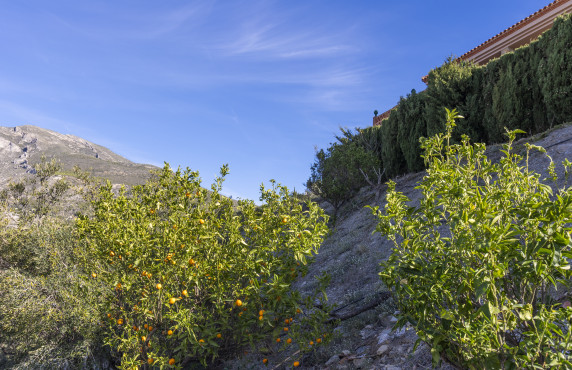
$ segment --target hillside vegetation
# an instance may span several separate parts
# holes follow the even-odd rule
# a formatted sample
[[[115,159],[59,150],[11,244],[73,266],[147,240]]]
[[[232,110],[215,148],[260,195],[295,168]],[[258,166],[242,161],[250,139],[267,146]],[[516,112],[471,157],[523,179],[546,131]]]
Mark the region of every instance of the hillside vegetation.
[[[87,173],[41,157],[38,141],[18,129],[0,131],[1,163],[17,174],[0,193],[0,368],[289,368],[293,367],[401,369],[432,366],[499,369],[572,367],[572,297],[569,293],[572,252],[572,191],[568,184],[572,137],[571,126],[516,142],[517,135],[542,132],[556,124],[572,120],[570,85],[572,16],[564,16],[540,40],[483,67],[449,61],[429,74],[428,90],[408,96],[381,126],[352,132],[344,129],[333,145],[318,152],[307,187],[322,198],[298,195],[273,182],[270,188],[261,187],[261,207],[250,201],[233,202],[220,194],[228,169],[225,165],[207,192],[197,172],[166,167],[149,177],[140,175],[143,168],[108,153],[109,164],[101,160],[105,149],[75,138],[28,128],[37,135],[51,138],[55,152],[62,151],[58,139],[72,145],[70,157],[95,163],[102,178],[111,164],[125,177],[133,166],[139,186],[123,187],[95,179]],[[500,142],[504,136],[508,142],[488,149],[475,141]]]

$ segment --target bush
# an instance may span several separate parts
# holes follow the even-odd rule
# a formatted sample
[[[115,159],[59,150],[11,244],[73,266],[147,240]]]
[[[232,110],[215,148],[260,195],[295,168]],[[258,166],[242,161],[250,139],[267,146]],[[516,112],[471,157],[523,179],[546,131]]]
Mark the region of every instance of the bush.
[[[559,123],[572,117],[572,104],[570,104],[570,98],[572,95],[572,15],[559,16],[555,21],[552,29],[542,37],[545,37],[546,53],[547,57],[540,67],[543,96],[552,119]]]
[[[493,164],[484,156],[485,144],[470,145],[466,135],[460,144],[449,145],[457,113],[448,111],[446,132],[421,141],[428,174],[419,185],[422,197],[418,206],[408,206],[409,199],[395,190],[395,183],[390,182],[385,213],[373,208],[380,221],[376,230],[393,241],[395,248],[389,259],[382,264],[381,278],[394,292],[400,311],[397,328],[411,322],[421,339],[431,345],[434,362],[439,362],[440,354],[466,368],[523,368],[572,367],[572,346],[570,324],[572,309],[558,303],[550,289],[568,285],[571,274],[569,260],[572,256],[570,233],[572,229],[572,190],[561,190],[554,194],[552,189],[541,182],[538,175],[528,170],[528,157],[530,150],[543,148],[527,145],[526,159],[512,152],[512,143],[518,131],[508,131],[510,142],[504,146],[504,155],[499,164]],[[549,168],[551,176],[555,176],[552,164]],[[571,163],[566,162],[565,166],[567,173]]]
[[[178,170],[174,173],[167,164],[157,177],[143,186],[134,187],[129,198],[122,190],[117,197],[109,184],[103,187],[94,205],[94,217],[81,217],[77,224],[81,239],[86,245],[85,263],[91,274],[88,278],[97,281],[102,290],[99,306],[106,332],[106,343],[121,355],[121,366],[128,369],[137,366],[188,366],[194,363],[211,364],[219,357],[226,358],[241,351],[243,346],[271,337],[273,341],[288,330],[291,335],[321,336],[324,330],[320,323],[328,317],[328,312],[306,310],[299,294],[289,288],[297,276],[305,273],[308,260],[317,250],[327,231],[327,218],[316,204],[309,202],[304,206],[289,196],[286,188],[273,184],[272,190],[261,187],[263,205],[258,207],[251,201],[234,202],[220,195],[223,180],[228,171],[225,165],[210,192],[202,188],[197,172]],[[299,345],[302,351],[308,350],[307,346]],[[310,297],[308,303],[312,303],[315,297]]]
[[[402,174],[406,172],[407,164],[399,143],[398,136],[399,128],[398,126],[399,120],[395,110],[393,110],[388,119],[384,120],[381,126],[381,132],[383,144],[382,147],[382,160],[387,177],[390,178]]]
[[[406,99],[402,98],[399,105],[404,109],[399,109],[395,112],[398,123],[398,141],[406,163],[408,172],[416,172],[424,169],[423,161],[420,156],[421,152],[419,144],[419,137],[426,136],[427,132],[427,126],[423,112],[426,102],[426,94],[422,93],[418,94],[413,89]]]
[[[15,367],[30,368],[97,368],[111,359],[103,349],[101,331],[97,321],[98,316],[95,304],[98,294],[95,288],[86,286],[80,277],[83,273],[79,265],[78,250],[73,250],[76,244],[73,223],[44,218],[41,222],[36,221],[33,225],[20,223],[19,228],[7,227],[0,231],[0,311],[0,343],[7,356],[3,360],[0,356],[0,367],[5,368]]]
[[[372,151],[366,150],[367,145],[375,148],[376,140],[379,136],[369,131],[365,134],[359,133],[355,135],[346,130],[342,130],[344,137],[338,137],[339,143],[333,144],[326,151],[322,149],[316,153],[316,159],[311,168],[311,176],[306,184],[307,188],[330,203],[334,208],[334,223],[341,206],[355,195],[367,182],[364,174],[370,178],[374,178],[375,171],[381,167],[381,162]]]
[[[417,171],[423,166],[419,158],[418,139],[425,135],[431,136],[446,131],[441,118],[444,113],[444,106],[456,107],[465,118],[452,134],[452,142],[459,143],[463,134],[475,141],[498,144],[504,140],[504,127],[511,129],[518,127],[530,135],[543,132],[554,125],[572,121],[572,14],[557,17],[552,28],[544,33],[537,41],[490,61],[484,66],[476,66],[470,62],[448,58],[443,65],[428,72],[427,90],[417,94],[413,92],[401,100],[390,116],[381,123],[382,140],[378,147],[382,149],[383,165],[388,176],[392,177],[408,171]]]
[[[20,182],[12,183],[1,193],[0,212],[0,302],[0,368],[97,368],[106,367],[111,359],[109,352],[104,351],[95,302],[99,295],[96,287],[90,282],[84,282],[80,277],[85,274],[80,265],[81,250],[78,246],[73,222],[66,220],[62,214],[70,210],[69,200],[74,197],[77,203],[78,194],[70,189],[70,185],[64,179],[54,179],[58,166],[56,161],[39,163],[37,175]]]

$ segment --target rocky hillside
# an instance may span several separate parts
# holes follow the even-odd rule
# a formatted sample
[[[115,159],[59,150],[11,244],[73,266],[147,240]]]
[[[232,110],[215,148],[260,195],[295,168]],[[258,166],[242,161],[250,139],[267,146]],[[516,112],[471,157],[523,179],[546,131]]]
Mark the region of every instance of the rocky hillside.
[[[86,140],[72,135],[66,135],[34,126],[27,125],[14,127],[0,127],[0,187],[12,179],[20,178],[34,172],[34,165],[40,162],[43,155],[48,159],[55,158],[62,163],[62,171],[71,173],[74,166],[78,166],[83,170],[89,170],[94,176],[109,179],[112,183],[133,185],[144,183],[148,177],[149,171],[157,167],[144,164],[136,164],[102,146],[97,145]]]
[[[324,243],[305,277],[300,279],[296,285],[301,292],[309,292],[318,284],[314,278],[325,272],[331,276],[331,283],[327,291],[329,301],[337,305],[332,317],[341,321],[333,329],[337,336],[329,345],[316,346],[315,352],[301,357],[299,353],[278,351],[278,346],[264,345],[265,351],[254,351],[223,365],[223,368],[245,369],[260,368],[290,368],[294,359],[301,361],[301,368],[328,369],[431,369],[430,347],[423,343],[413,352],[417,337],[411,328],[392,332],[392,327],[395,322],[396,307],[391,296],[379,279],[379,262],[390,256],[392,244],[378,234],[373,234],[377,221],[366,205],[383,205],[384,193],[379,200],[375,198],[375,190],[365,188],[340,210],[337,224],[332,226],[332,232]],[[91,168],[97,176],[114,178],[114,182],[134,183],[143,180],[151,166],[135,164],[102,147],[70,135],[64,135],[32,126],[24,126],[13,128],[0,127],[0,181],[6,181],[11,176],[21,176],[34,171],[33,167],[42,155],[58,157],[68,171],[74,165]],[[544,147],[553,159],[561,179],[558,186],[564,186],[562,161],[566,158],[572,158],[572,125],[566,125],[535,137],[521,140],[515,144],[515,149],[524,153],[524,142],[528,141]],[[396,178],[397,189],[415,202],[420,198],[416,185],[425,175],[421,172]],[[531,170],[545,174],[549,160],[535,152],[529,161]],[[491,146],[487,152],[492,161],[500,159],[500,146]],[[333,211],[326,202],[320,203],[327,212]],[[453,365],[445,363],[441,368],[454,369]],[[262,358],[268,358],[268,367],[263,365]]]
[[[375,190],[366,187],[340,210],[337,224],[332,227],[332,233],[324,243],[305,277],[297,283],[297,288],[304,293],[317,285],[314,277],[326,272],[331,276],[331,283],[327,292],[329,301],[337,304],[338,308],[332,313],[342,321],[334,330],[339,335],[328,347],[316,347],[316,351],[302,358],[300,368],[319,369],[385,369],[389,370],[422,369],[432,369],[430,347],[422,342],[414,352],[413,348],[417,337],[412,329],[396,331],[390,330],[395,322],[396,307],[389,293],[379,278],[379,263],[391,254],[392,243],[374,232],[377,222],[367,205],[384,206],[385,186],[380,199],[375,199]],[[572,126],[568,124],[548,132],[515,142],[514,149],[525,154],[524,143],[530,142],[545,148],[555,163],[559,178],[558,187],[564,186],[564,170],[561,162],[566,158],[572,159]],[[279,368],[289,368],[294,360],[301,357],[297,353],[277,351],[273,354],[252,353],[235,362],[233,366],[237,369],[264,368],[261,361],[264,357]],[[420,192],[415,188],[426,173],[421,172],[394,178],[397,190],[403,193],[414,203],[419,200]],[[545,176],[549,161],[545,156],[533,151],[529,163],[530,169]],[[494,162],[501,158],[500,145],[488,146],[487,155]],[[453,364],[443,363],[440,369],[457,369]],[[331,215],[334,209],[325,202],[320,203]]]

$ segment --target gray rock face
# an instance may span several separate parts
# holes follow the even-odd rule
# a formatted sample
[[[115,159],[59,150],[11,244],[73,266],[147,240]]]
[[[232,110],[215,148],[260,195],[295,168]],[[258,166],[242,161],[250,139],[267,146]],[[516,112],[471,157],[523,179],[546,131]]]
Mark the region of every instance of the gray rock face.
[[[19,178],[35,171],[34,166],[38,164],[44,155],[47,159],[55,158],[61,162],[62,170],[70,173],[74,166],[78,166],[83,170],[88,170],[95,176],[108,179],[113,183],[119,183],[132,185],[144,183],[149,176],[149,171],[157,168],[154,166],[134,163],[104,147],[98,145],[76,136],[63,134],[34,126],[0,127],[0,187],[5,184],[11,179]]]

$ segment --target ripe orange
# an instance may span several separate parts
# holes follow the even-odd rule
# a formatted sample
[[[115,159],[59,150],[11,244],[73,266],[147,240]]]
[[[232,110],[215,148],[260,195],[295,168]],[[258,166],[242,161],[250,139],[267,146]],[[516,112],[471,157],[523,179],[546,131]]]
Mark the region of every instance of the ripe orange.
[[[203,345],[205,341],[202,339],[200,339],[199,342],[200,345]]]
[[[144,336],[141,337],[142,342],[145,342],[146,341],[146,337]]]
[[[293,341],[292,340],[291,338],[288,338],[286,342],[289,344]]]
[[[242,302],[240,299],[238,299],[235,301],[235,305],[240,307],[240,305],[241,307],[243,303]]]
[[[117,322],[118,325],[122,325],[123,323],[123,319],[118,319]]]
[[[153,329],[152,325],[151,327],[150,325],[148,328],[149,331],[152,331]]]
[[[199,222],[201,225],[205,223],[205,220],[203,219],[199,219]]]
[[[302,310],[298,309],[295,311],[299,314],[302,312],[300,311]]]
[[[268,362],[268,359],[266,358],[265,358],[261,361],[265,364],[269,363]]]
[[[182,293],[183,296],[188,297],[188,293],[187,290],[183,290]]]
[[[281,339],[279,338],[277,338],[276,341],[278,343],[280,343]]]
[[[111,313],[109,313],[107,314],[108,318],[111,318]]]
[[[116,289],[119,290],[122,288],[121,282],[120,284],[119,282],[116,286]]]
[[[187,192],[186,192],[185,196],[188,198],[192,197],[191,196],[191,193]]]
[[[110,251],[109,254],[112,258],[113,257],[115,256],[115,253],[112,251]]]
[[[284,327],[283,329],[286,333],[289,329],[288,327]]]
[[[162,289],[162,285],[159,283],[157,284],[156,285],[156,289],[161,290]]]
[[[221,335],[223,334],[219,333],[215,336],[219,339],[223,336]]]
[[[293,364],[294,367],[297,367],[301,364],[297,361],[295,361]]]
[[[263,316],[261,314],[259,317],[260,322],[261,321],[263,320]]]
[[[314,345],[314,343],[315,342],[311,341],[309,343],[310,346]]]
[[[285,216],[282,220],[283,223],[287,223],[287,221],[288,221],[286,217]]]
[[[97,274],[96,273],[92,273],[92,277],[95,278],[97,277]]]
[[[172,357],[169,361],[169,365],[173,366],[175,363],[175,359],[173,358]]]
[[[147,329],[148,329],[148,324],[144,324],[144,328]]]
[[[285,319],[285,324],[288,325],[289,323],[289,319]]]
[[[260,317],[261,316],[266,312],[264,310],[260,310],[259,313]]]
[[[167,335],[169,335],[169,336],[173,334],[173,331],[172,330],[168,330]]]
[[[190,266],[195,265],[195,263],[194,259],[190,258],[192,259],[189,259],[189,264],[192,265]]]
[[[176,298],[170,298],[169,300],[169,304],[173,305],[174,304],[176,303]]]
[[[134,325],[133,328],[134,331],[139,331],[139,328],[138,327]]]
[[[154,359],[153,358],[149,358],[147,362],[148,362],[149,366],[150,365],[154,362]]]

